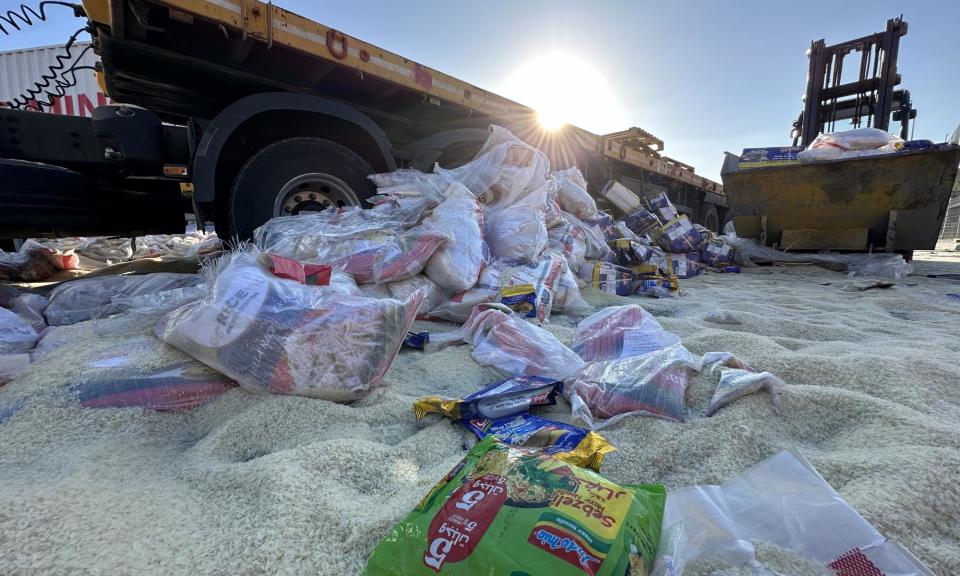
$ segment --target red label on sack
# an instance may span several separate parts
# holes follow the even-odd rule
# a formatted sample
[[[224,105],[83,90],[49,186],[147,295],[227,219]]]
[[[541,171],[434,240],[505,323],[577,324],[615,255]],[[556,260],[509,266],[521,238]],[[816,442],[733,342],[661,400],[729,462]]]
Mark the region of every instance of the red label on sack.
[[[458,487],[450,496],[431,522],[427,535],[427,545],[423,558],[424,564],[438,573],[446,562],[455,563],[465,559],[472,553],[502,507],[507,497],[506,478],[495,474],[488,474]]]

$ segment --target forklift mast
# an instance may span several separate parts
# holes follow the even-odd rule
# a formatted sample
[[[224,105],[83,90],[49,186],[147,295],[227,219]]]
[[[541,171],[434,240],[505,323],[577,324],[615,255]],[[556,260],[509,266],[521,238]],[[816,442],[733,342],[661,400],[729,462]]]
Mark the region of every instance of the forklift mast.
[[[808,146],[820,132],[834,132],[836,122],[850,120],[854,128],[864,124],[887,131],[891,120],[900,122],[900,137],[908,140],[910,120],[917,117],[908,90],[895,90],[902,80],[897,71],[897,61],[900,38],[907,33],[907,23],[901,17],[888,20],[886,31],[829,46],[822,39],[812,42],[808,52],[809,66],[803,112],[793,124],[792,136],[794,145]],[[844,59],[853,52],[859,52],[859,69],[856,81],[842,83]]]

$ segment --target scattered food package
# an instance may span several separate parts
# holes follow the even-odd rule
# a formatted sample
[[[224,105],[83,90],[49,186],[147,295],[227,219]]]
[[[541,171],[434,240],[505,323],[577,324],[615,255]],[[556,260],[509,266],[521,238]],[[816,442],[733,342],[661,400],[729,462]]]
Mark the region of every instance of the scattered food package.
[[[652,568],[660,538],[665,491],[661,484],[617,485],[589,469],[577,467],[549,455],[506,444],[489,435],[473,447],[460,464],[450,471],[374,549],[363,573],[368,576],[454,574],[549,574],[554,576],[648,574]]]

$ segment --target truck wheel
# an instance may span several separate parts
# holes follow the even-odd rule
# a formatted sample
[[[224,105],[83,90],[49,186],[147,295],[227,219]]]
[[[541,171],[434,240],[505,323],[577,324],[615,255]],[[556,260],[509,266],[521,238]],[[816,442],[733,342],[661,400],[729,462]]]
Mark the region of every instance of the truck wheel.
[[[702,226],[715,233],[720,233],[720,223],[718,213],[716,207],[711,204],[707,204],[701,211],[700,218]]]
[[[358,206],[375,192],[375,187],[366,177],[374,172],[365,160],[349,149],[332,141],[310,137],[298,137],[278,141],[264,148],[251,157],[239,171],[234,181],[229,201],[228,230],[229,238],[249,239],[254,229],[274,216],[288,216],[321,211],[331,206]]]

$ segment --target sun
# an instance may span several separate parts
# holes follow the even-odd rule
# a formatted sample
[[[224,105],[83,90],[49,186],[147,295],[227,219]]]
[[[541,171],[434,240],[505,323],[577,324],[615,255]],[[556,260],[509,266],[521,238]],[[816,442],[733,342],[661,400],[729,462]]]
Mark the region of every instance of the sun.
[[[569,123],[599,133],[606,133],[624,129],[628,124],[622,107],[615,93],[599,70],[589,62],[578,56],[562,52],[547,52],[531,59],[520,66],[508,76],[503,84],[502,94],[537,111],[540,124],[546,129],[553,130]]]

